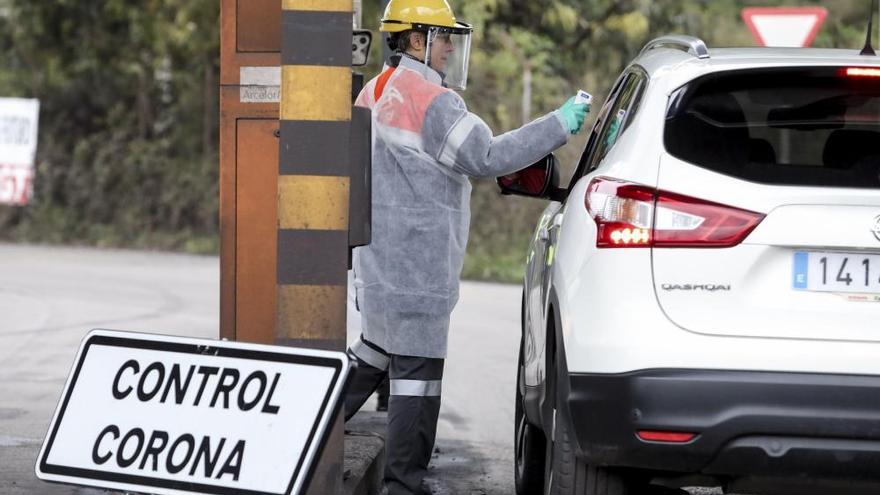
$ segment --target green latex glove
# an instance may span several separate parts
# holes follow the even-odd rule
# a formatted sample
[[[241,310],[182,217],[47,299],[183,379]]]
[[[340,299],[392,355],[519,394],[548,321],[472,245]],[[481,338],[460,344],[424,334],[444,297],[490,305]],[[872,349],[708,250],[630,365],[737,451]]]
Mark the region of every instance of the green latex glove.
[[[569,131],[572,135],[577,134],[581,129],[584,123],[586,116],[589,111],[589,105],[585,104],[575,104],[575,97],[571,97],[558,109]]]
[[[605,145],[606,149],[612,146],[616,140],[620,129],[621,119],[616,116],[610,125],[608,133],[606,135],[605,141]]]

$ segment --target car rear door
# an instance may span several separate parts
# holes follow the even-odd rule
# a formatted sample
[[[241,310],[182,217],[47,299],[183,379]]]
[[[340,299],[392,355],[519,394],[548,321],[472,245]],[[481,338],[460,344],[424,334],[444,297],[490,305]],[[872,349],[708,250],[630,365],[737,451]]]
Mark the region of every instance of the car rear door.
[[[880,341],[880,180],[880,79],[849,74],[846,67],[819,68],[767,69],[714,74],[692,82],[672,95],[664,133],[666,153],[661,159],[654,232],[669,241],[652,249],[653,269],[657,300],[669,319],[685,330],[706,334],[804,339]],[[662,234],[663,223],[678,222],[674,235]]]

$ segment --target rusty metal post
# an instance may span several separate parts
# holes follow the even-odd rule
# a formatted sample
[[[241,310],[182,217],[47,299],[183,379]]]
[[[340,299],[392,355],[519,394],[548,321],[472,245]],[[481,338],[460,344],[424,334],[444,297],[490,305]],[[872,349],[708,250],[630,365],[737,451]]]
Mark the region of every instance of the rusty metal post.
[[[338,350],[345,350],[345,310],[349,238],[349,196],[350,184],[349,145],[351,128],[351,84],[352,0],[282,0],[280,142],[277,190],[277,301],[275,335],[275,344]],[[339,417],[321,457],[309,490],[310,494],[342,494],[343,424]]]

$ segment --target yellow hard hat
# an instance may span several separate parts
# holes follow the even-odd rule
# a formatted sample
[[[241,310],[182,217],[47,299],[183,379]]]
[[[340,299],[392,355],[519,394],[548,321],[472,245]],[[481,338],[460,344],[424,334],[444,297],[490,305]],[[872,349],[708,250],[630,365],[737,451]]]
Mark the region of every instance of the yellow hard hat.
[[[432,27],[448,28],[452,31],[470,31],[472,26],[457,22],[453,12],[446,0],[391,0],[388,4],[381,20],[380,31],[394,33],[414,29],[424,29]]]

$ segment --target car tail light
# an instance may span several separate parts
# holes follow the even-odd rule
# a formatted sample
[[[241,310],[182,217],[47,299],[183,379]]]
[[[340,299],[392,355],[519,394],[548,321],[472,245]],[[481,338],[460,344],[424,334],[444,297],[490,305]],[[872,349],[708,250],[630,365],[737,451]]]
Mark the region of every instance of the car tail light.
[[[763,219],[764,215],[687,196],[657,190],[646,186],[605,178],[596,178],[589,184],[585,199],[586,208],[597,224],[597,247],[604,248],[648,247],[730,247],[739,244]]]
[[[644,441],[671,443],[688,443],[696,437],[696,433],[663,431],[639,430],[637,433],[638,438]]]
[[[651,188],[610,179],[597,178],[590,183],[586,196],[587,209],[596,222],[598,228],[597,247],[646,247],[652,245],[651,232],[653,220],[653,210],[655,191]]]
[[[876,78],[880,77],[880,68],[858,67],[849,67],[844,70],[845,75],[851,77],[871,77]]]

